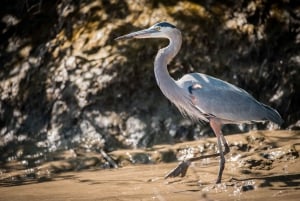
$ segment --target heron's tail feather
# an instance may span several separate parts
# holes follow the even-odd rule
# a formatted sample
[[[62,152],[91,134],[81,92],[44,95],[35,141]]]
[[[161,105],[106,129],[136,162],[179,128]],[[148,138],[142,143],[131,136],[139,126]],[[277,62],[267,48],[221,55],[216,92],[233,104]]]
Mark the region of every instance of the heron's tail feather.
[[[263,104],[264,108],[265,106],[266,112],[266,119],[267,119],[279,125],[282,125],[284,121],[281,117],[279,113],[274,109],[269,106]]]

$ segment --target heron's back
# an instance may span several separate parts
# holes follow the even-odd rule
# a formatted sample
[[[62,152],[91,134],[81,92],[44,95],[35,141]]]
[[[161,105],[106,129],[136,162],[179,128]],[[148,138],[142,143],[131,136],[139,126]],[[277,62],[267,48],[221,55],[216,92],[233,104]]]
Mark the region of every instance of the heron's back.
[[[238,123],[242,122],[263,121],[268,120],[280,125],[283,121],[278,112],[274,109],[270,107],[259,102],[248,93],[244,90],[237,87],[229,83],[213,77],[204,74],[198,73],[191,73],[193,74],[188,74],[182,77],[182,78],[176,82],[180,86],[185,90],[189,91],[194,99],[193,102],[198,109],[203,113],[216,117],[227,122]]]

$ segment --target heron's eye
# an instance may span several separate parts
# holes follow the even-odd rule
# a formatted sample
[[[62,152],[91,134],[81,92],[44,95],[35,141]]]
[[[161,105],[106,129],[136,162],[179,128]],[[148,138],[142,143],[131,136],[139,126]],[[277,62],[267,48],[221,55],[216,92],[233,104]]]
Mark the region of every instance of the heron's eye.
[[[156,27],[154,28],[158,31],[160,31],[161,28],[160,27]]]

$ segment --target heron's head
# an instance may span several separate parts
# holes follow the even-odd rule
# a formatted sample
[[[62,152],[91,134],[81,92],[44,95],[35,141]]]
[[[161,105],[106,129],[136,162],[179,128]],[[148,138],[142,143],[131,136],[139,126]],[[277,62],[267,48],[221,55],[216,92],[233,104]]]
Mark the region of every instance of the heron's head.
[[[150,28],[131,33],[121,36],[115,39],[116,40],[128,39],[137,38],[169,38],[170,35],[176,30],[178,31],[175,26],[167,22],[162,22],[155,24],[152,26]]]

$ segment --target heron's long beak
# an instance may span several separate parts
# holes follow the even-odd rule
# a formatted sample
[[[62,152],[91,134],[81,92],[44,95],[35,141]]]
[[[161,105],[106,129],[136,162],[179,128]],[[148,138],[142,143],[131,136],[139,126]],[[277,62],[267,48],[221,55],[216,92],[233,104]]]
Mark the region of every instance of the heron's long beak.
[[[126,39],[139,38],[152,38],[150,37],[154,35],[153,34],[160,32],[159,31],[153,28],[150,28],[146,29],[139,31],[124,35],[116,38],[115,40],[122,40]]]

